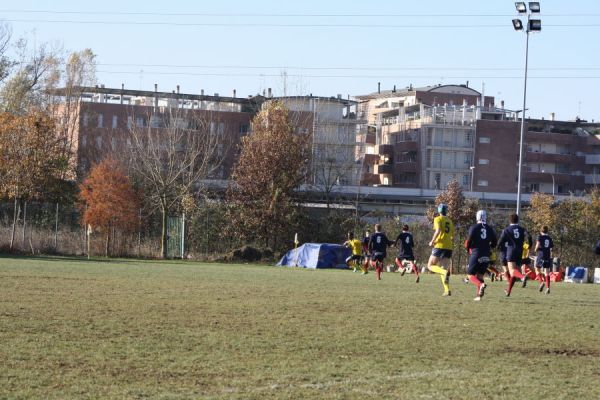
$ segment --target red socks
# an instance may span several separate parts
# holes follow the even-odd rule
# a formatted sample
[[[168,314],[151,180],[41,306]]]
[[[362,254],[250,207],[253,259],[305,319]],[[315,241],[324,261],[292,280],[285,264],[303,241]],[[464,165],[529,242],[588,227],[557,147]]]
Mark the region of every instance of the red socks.
[[[512,290],[514,284],[515,278],[513,277],[509,277],[508,280],[508,286],[507,293],[510,294]]]
[[[483,282],[480,281],[477,276],[473,275],[471,275],[470,274],[469,279],[477,288],[477,292],[479,292],[480,287]]]
[[[418,278],[419,274],[419,271],[415,263],[411,263],[413,270],[417,276]]]
[[[376,271],[377,279],[379,280],[381,279],[381,275],[382,269],[378,264],[376,267]]]
[[[519,279],[523,279],[524,277],[524,276],[521,272],[516,269],[513,272],[513,280],[515,277]]]
[[[395,263],[399,269],[403,268],[403,266],[400,260],[399,259],[395,259]]]
[[[546,283],[546,288],[549,289],[550,287],[550,275],[548,274],[547,273],[545,277]]]

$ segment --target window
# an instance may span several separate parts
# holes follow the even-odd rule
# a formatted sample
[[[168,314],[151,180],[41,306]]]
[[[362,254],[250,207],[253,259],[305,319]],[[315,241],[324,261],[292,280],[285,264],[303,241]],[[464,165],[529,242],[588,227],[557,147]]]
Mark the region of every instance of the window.
[[[434,176],[434,188],[436,189],[440,189],[441,183],[441,174],[439,173],[435,173]]]
[[[485,187],[488,186],[488,181],[486,180],[478,180],[477,183],[478,187],[479,186]]]
[[[89,117],[87,113],[84,113],[83,116],[83,126],[86,127],[88,126],[89,121]]]
[[[136,122],[136,127],[141,128],[143,128],[145,125],[145,121],[143,117],[136,117],[135,124]]]
[[[224,122],[220,122],[218,128],[218,134],[223,134],[225,129],[225,125]]]
[[[95,138],[96,142],[96,147],[99,149],[103,148],[102,147],[102,138],[103,137],[99,136]]]
[[[466,132],[465,133],[465,145],[470,146],[471,146],[473,141],[472,140],[472,132],[468,131]]]
[[[240,124],[239,133],[242,135],[248,133],[248,125],[246,124]]]
[[[478,163],[481,165],[487,165],[489,164],[489,160],[487,159],[479,159]]]
[[[463,174],[462,177],[462,185],[464,186],[468,186],[469,184],[469,175],[467,174]]]
[[[484,144],[489,144],[491,141],[492,140],[488,137],[481,136],[483,137],[479,137],[479,143]]]
[[[432,163],[432,167],[437,168],[441,168],[442,156],[442,155],[441,151],[434,151],[433,154]]]
[[[111,141],[111,147],[113,151],[116,151],[117,147],[117,142],[116,138],[112,138]]]
[[[464,153],[464,164],[468,166],[471,166],[472,164],[472,158],[473,154],[471,153]]]
[[[127,118],[127,128],[130,129],[132,128],[133,124],[133,117],[129,116]]]
[[[112,129],[116,129],[118,125],[118,117],[115,115],[113,115],[112,118]]]
[[[81,143],[82,147],[85,147],[87,144],[87,135],[82,135],[81,139]]]
[[[537,183],[532,183],[531,185],[530,183],[529,191],[532,192],[539,192],[539,184]]]
[[[97,127],[99,128],[103,128],[103,114],[98,114],[97,121]]]

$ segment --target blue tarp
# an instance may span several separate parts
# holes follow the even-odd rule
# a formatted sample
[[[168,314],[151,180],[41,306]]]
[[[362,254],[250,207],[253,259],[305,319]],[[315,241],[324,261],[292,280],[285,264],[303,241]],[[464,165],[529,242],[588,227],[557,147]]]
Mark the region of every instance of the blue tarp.
[[[290,266],[316,269],[319,268],[347,268],[345,261],[347,257],[349,257],[351,253],[350,249],[338,244],[305,243],[297,248],[288,251],[276,265],[279,266]]]

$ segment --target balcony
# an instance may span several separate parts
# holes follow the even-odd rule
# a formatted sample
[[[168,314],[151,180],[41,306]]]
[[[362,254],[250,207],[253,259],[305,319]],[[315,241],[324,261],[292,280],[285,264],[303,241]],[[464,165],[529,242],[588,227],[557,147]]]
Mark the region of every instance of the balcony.
[[[369,173],[365,173],[362,175],[361,184],[364,185],[376,185],[380,184],[380,179],[379,175]]]
[[[373,133],[367,133],[365,137],[365,143],[368,144],[372,144],[372,145],[376,144],[376,135]]]
[[[568,164],[576,160],[575,155],[569,154],[548,153],[540,152],[534,152],[527,150],[525,158],[526,162],[540,162],[553,163]]]
[[[415,162],[405,162],[401,163],[397,163],[395,166],[395,171],[398,172],[417,172],[417,163]]]
[[[596,165],[600,165],[600,154],[589,154],[585,156],[585,163],[587,164]]]
[[[380,155],[388,156],[392,156],[393,154],[393,145],[389,144],[382,144],[377,146],[376,147],[376,153]]]
[[[419,143],[417,142],[398,142],[395,144],[395,148],[396,152],[411,151],[418,151],[419,149]]]
[[[600,174],[585,174],[584,177],[584,183],[588,185],[600,185]]]
[[[379,163],[380,157],[378,154],[365,154],[364,157],[364,163],[368,165],[371,165]]]
[[[378,175],[387,174],[392,174],[393,172],[393,165],[391,164],[378,164],[380,165],[375,165],[375,171],[374,169],[375,174],[380,174]]]

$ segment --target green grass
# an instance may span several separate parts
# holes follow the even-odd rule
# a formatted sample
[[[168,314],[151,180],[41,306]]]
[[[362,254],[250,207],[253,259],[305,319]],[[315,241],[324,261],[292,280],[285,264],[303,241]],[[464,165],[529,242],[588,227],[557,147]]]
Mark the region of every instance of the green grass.
[[[425,274],[417,285],[412,277],[386,273],[378,283],[372,273],[365,276],[347,271],[324,270],[316,271],[265,266],[136,261],[88,261],[69,258],[0,258],[0,398],[29,399],[101,398],[178,399],[200,398],[255,399],[289,398],[380,399],[600,399],[600,285],[555,284],[547,297],[532,287],[514,289],[512,298],[503,298],[504,283],[491,283],[483,302],[473,303],[474,287],[452,277],[452,298],[442,298],[439,277]]]

